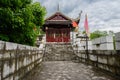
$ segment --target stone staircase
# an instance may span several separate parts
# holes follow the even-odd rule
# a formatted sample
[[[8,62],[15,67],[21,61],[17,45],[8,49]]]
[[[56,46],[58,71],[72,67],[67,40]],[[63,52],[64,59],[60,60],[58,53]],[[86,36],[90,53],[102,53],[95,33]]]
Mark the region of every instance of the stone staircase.
[[[75,55],[71,44],[69,44],[61,43],[63,44],[59,43],[50,43],[46,44],[46,45],[44,57],[44,59],[42,60],[47,61],[70,61],[75,59],[76,55]]]

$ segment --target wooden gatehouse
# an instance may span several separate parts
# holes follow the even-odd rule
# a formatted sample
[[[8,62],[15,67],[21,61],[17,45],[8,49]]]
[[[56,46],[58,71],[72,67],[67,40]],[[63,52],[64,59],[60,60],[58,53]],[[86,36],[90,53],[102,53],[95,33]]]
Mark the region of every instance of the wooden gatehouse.
[[[70,36],[70,32],[74,29],[72,21],[73,23],[74,21],[77,25],[79,23],[80,17],[79,17],[75,19],[70,18],[66,16],[62,13],[59,11],[56,12],[52,15],[50,17],[46,18],[45,23],[43,27],[43,29],[46,33],[46,42],[70,42],[71,41],[70,38],[71,40]]]

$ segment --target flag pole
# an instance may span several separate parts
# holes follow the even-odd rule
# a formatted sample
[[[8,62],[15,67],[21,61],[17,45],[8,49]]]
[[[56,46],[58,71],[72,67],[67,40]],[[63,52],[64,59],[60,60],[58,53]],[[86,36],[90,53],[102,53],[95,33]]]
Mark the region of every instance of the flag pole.
[[[85,31],[86,43],[86,54],[87,58],[86,61],[88,65],[89,63],[89,58],[88,45],[89,33],[88,21],[87,18],[87,13],[85,16],[85,21],[84,25],[85,29],[86,33]]]
[[[89,63],[89,58],[88,45],[88,38],[89,38],[87,34],[85,34],[86,42],[86,54],[87,58],[86,61],[88,65]]]

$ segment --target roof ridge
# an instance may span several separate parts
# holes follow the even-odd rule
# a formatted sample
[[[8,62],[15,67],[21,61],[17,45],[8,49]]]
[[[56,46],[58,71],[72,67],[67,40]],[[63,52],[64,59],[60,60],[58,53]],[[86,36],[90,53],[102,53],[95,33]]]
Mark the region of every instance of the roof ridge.
[[[69,20],[73,20],[61,12],[60,11],[56,11],[55,13],[45,19],[46,20],[50,19],[51,18],[56,14],[58,13],[62,15],[64,17]]]

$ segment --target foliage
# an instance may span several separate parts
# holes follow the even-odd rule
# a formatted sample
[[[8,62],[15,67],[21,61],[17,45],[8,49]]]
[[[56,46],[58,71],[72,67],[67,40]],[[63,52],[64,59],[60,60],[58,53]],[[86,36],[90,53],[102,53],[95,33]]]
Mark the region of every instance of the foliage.
[[[86,31],[83,31],[82,34],[86,34]]]
[[[100,31],[99,30],[92,32],[90,35],[90,39],[93,39],[98,38],[103,36],[107,36],[107,34],[108,36],[107,31]]]
[[[0,0],[0,40],[8,41],[13,42],[24,44],[30,45],[34,45],[34,44],[36,40],[37,35],[38,37],[40,27],[43,25],[44,21],[44,17],[46,13],[46,12],[45,8],[40,5],[40,3],[33,3],[32,5],[31,0]]]

